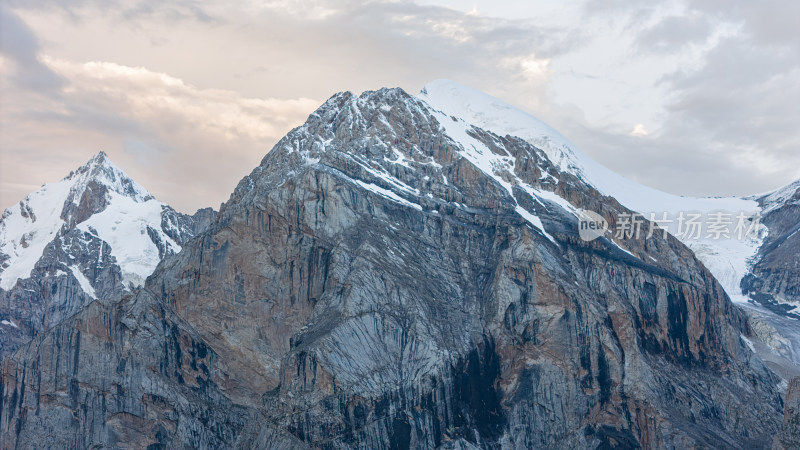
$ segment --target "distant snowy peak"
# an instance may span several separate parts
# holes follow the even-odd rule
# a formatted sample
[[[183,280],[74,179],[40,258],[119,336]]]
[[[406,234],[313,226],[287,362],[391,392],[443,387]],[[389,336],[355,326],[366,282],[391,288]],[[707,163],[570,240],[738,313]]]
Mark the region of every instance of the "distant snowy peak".
[[[112,163],[106,154],[101,152],[58,182],[48,183],[5,211],[0,221],[0,357],[9,354],[38,334],[62,322],[93,301],[106,302],[143,283],[163,259],[180,251],[185,243],[216,221],[216,212],[210,208],[202,209],[191,216],[177,212],[169,206],[159,201]]]
[[[101,151],[90,159],[87,163],[69,174],[64,180],[73,182],[67,200],[78,206],[87,196],[106,197],[111,193],[126,197],[136,202],[144,202],[155,198],[148,191],[129,177],[110,160],[106,153]],[[92,192],[99,189],[101,192]]]
[[[460,118],[469,124],[502,136],[510,135],[522,138],[543,151],[551,161],[560,170],[577,176],[603,194],[611,196],[630,209],[644,213],[666,211],[670,212],[680,209],[703,211],[718,209],[754,210],[758,208],[755,201],[735,198],[697,198],[677,196],[645,186],[630,180],[605,167],[581,151],[565,137],[553,128],[537,118],[513,106],[482,92],[450,80],[436,80],[426,85],[417,96],[435,109],[449,116]]]
[[[90,182],[94,182],[108,187],[111,191],[123,196],[128,197],[137,202],[142,202],[150,200],[154,198],[147,190],[133,180],[110,160],[109,156],[103,151],[100,152],[94,156],[84,165],[69,174],[64,180],[74,180],[76,190],[87,187]]]
[[[110,245],[120,267],[125,281],[138,285],[150,274],[165,253],[173,253],[180,250],[180,246],[162,228],[162,212],[176,213],[167,205],[157,201],[148,191],[129,177],[111,161],[106,153],[101,151],[80,167],[58,182],[47,183],[18,203],[5,210],[0,221],[0,288],[8,290],[20,279],[28,278],[48,245],[58,235],[73,229],[78,229],[98,238]]]
[[[650,211],[653,199],[661,204],[657,198],[670,195],[630,181],[601,165],[583,153],[565,137],[553,128],[537,118],[517,108],[476,89],[448,80],[436,80],[426,85],[417,96],[433,108],[448,116],[460,118],[470,125],[486,130],[501,136],[515,136],[524,140],[544,151],[548,158],[560,171],[573,174],[603,194],[616,197],[622,204],[636,211]]]

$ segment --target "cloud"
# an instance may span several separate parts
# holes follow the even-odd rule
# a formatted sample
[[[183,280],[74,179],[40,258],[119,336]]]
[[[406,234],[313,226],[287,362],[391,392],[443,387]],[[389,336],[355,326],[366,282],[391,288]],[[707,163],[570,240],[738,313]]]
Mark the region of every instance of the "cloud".
[[[756,5],[745,2],[734,3],[708,1],[699,3],[699,12],[714,17],[720,24],[738,27],[739,32],[725,35],[704,55],[703,63],[693,70],[677,70],[662,80],[674,94],[666,105],[667,117],[662,134],[673,137],[684,136],[693,143],[685,147],[712,158],[721,165],[737,168],[743,174],[741,178],[722,174],[718,183],[722,192],[740,191],[743,186],[754,192],[762,191],[800,176],[800,128],[800,109],[796,106],[800,95],[800,30],[789,16],[800,17],[800,7],[793,3],[767,1]],[[699,158],[686,154],[687,160]],[[767,17],[775,19],[767,24]]]
[[[15,86],[27,89],[41,91],[53,91],[61,87],[63,80],[41,63],[39,56],[39,44],[37,38],[26,24],[21,20],[19,16],[4,5],[0,3],[0,53],[3,57],[2,65],[10,70]]]
[[[136,1],[117,2],[114,9],[100,8],[94,1],[84,0],[64,14],[52,13],[55,8],[35,3],[19,6],[27,18],[38,23],[37,29],[51,42],[67,39],[76,43],[69,49],[60,49],[60,58],[75,61],[104,60],[130,66],[142,65],[159,72],[167,73],[197,85],[235,90],[251,97],[305,97],[324,98],[340,90],[360,91],[385,86],[402,86],[415,91],[431,80],[443,77],[457,79],[480,88],[504,85],[498,77],[498,66],[502,65],[501,73],[516,77],[531,65],[510,66],[507,61],[516,58],[530,62],[547,60],[570,49],[584,37],[577,29],[567,30],[540,20],[524,19],[503,19],[470,14],[446,8],[420,5],[411,2],[293,1],[243,2],[235,5],[206,2],[192,3],[208,20],[195,20],[191,14],[173,15],[165,12],[180,7],[186,2],[160,2],[138,16],[128,17],[119,12],[139,8]],[[100,43],[95,37],[99,34],[105,37]],[[94,30],[93,36],[86,36],[87,30]]]
[[[777,173],[795,178],[800,174],[789,167],[800,167],[800,133],[796,125],[800,120],[800,111],[795,103],[800,97],[800,66],[782,49],[766,49],[743,37],[725,39],[709,53],[702,68],[688,73],[677,72],[665,80],[674,92],[674,97],[666,106],[669,115],[665,125],[665,133],[687,136],[695,142],[704,144],[703,153],[715,155],[718,159],[755,168],[754,177],[768,182]]]
[[[79,103],[75,97],[90,97],[91,101],[100,104],[98,110],[118,111],[122,110],[138,124],[146,124],[151,129],[165,134],[181,132],[180,127],[187,127],[194,131],[218,135],[233,141],[237,139],[265,140],[280,137],[297,118],[297,111],[307,115],[320,101],[305,98],[284,100],[245,98],[234,92],[220,89],[199,89],[177,78],[140,67],[130,67],[108,62],[91,62],[80,64],[54,59],[48,61],[52,67],[71,82],[66,94],[74,97],[67,106],[72,114],[78,115],[79,111],[71,106]]]
[[[6,181],[41,179],[41,168],[32,162],[51,159],[51,155],[72,156],[57,164],[63,173],[48,174],[47,180],[55,181],[101,149],[105,149],[131,176],[157,194],[159,198],[185,211],[216,204],[226,199],[238,180],[257,164],[272,144],[304,119],[321,102],[310,99],[263,99],[245,98],[234,92],[220,89],[200,89],[174,77],[139,67],[129,67],[107,62],[74,63],[45,57],[45,65],[67,82],[62,95],[56,100],[20,93],[11,100],[17,104],[26,103],[26,107],[0,113],[0,124],[24,124],[5,137],[11,142],[26,144],[17,149],[9,148],[4,157],[4,166],[16,167],[16,173],[3,174]],[[29,137],[38,130],[47,130],[47,139],[33,140]],[[14,188],[4,184],[4,195],[13,196]],[[6,205],[17,199],[2,198]],[[17,192],[18,199],[28,192]],[[72,148],[62,148],[65,142]]]
[[[758,2],[704,0],[699,2],[665,2],[657,6],[619,2],[590,2],[587,7],[592,14],[611,15],[625,26],[629,34],[632,62],[620,61],[619,71],[642,60],[659,69],[661,74],[651,81],[650,92],[664,91],[664,96],[659,101],[660,113],[648,120],[647,140],[636,139],[636,131],[613,122],[597,123],[575,116],[559,118],[563,131],[588,153],[625,176],[666,191],[687,195],[747,195],[774,189],[800,176],[800,109],[796,106],[800,95],[800,31],[794,18],[800,16],[800,5],[776,1]]]
[[[505,17],[491,16],[493,1],[479,6],[480,13],[402,1],[254,1],[242,2],[123,0],[111,4],[97,0],[9,0],[21,40],[3,51],[21,55],[37,71],[55,78],[53,96],[18,91],[27,77],[8,76],[7,67],[25,66],[4,53],[2,87],[6,98],[0,114],[4,205],[16,190],[9,185],[56,179],[101,147],[159,197],[186,210],[224,200],[238,179],[254,167],[275,141],[335,91],[400,86],[413,93],[434,78],[452,78],[522,107],[552,124],[602,163],[625,175],[667,191],[697,195],[743,194],[767,190],[799,176],[797,112],[799,41],[795,18],[800,11],[800,3],[714,0],[654,2],[588,1],[559,15],[556,7],[508,8]],[[24,167],[35,156],[40,163],[35,170]]]
[[[169,1],[149,0],[71,0],[67,2],[60,0],[6,0],[7,6],[19,10],[55,11],[79,22],[88,15],[100,13],[109,17],[129,22],[140,20],[151,20],[155,18],[162,18],[172,20],[198,20],[206,22],[214,21],[206,11],[204,2],[193,0],[173,0]]]
[[[704,43],[710,36],[713,30],[712,24],[706,16],[699,14],[690,14],[686,15],[673,15],[662,18],[655,24],[645,29],[638,38],[639,53],[660,52],[677,52],[683,49],[686,45]]]

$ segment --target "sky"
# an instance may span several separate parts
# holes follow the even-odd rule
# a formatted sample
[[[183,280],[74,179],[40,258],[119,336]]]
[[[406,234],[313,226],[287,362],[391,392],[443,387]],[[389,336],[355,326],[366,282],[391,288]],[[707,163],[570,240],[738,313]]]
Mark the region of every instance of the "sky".
[[[771,0],[624,1],[620,0],[540,1],[327,1],[249,0],[237,2],[141,0],[4,0],[0,5],[0,209],[10,206],[44,183],[61,179],[100,150],[159,199],[186,213],[226,201],[238,181],[255,167],[276,142],[335,92],[400,87],[413,94],[433,79],[448,78],[476,88],[515,105],[552,125],[591,157],[628,178],[668,192],[694,196],[748,195],[773,190],[800,177],[800,2]]]

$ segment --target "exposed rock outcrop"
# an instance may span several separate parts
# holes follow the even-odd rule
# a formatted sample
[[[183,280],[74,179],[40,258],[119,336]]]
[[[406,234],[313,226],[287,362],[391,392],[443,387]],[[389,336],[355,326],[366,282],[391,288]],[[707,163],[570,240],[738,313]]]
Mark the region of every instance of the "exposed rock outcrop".
[[[759,198],[760,203],[764,209],[763,224],[768,228],[768,234],[753,262],[750,273],[742,280],[742,289],[755,301],[779,315],[800,319],[800,314],[795,310],[800,303],[800,238],[800,181],[799,181],[769,195]]]
[[[784,420],[782,428],[779,434],[774,439],[773,449],[778,450],[787,450],[800,448],[800,377],[794,377],[789,384],[785,398],[785,405]]]

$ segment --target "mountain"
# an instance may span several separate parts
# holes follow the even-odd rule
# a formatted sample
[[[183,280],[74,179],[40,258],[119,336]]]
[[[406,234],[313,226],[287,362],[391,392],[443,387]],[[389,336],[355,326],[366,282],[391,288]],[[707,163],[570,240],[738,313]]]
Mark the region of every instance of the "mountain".
[[[470,89],[437,81],[415,98],[398,89],[336,94],[281,140],[236,188],[211,226],[161,262],[142,288],[91,304],[39,336],[3,361],[0,397],[0,435],[6,447],[32,448],[43,442],[58,448],[117,447],[190,448],[765,448],[780,428],[784,414],[779,379],[753,351],[753,331],[741,309],[734,306],[722,286],[687,246],[644,220],[642,236],[619,237],[604,232],[585,240],[579,228],[589,210],[612,229],[635,210],[605,193],[592,166],[550,129],[523,125],[512,133],[500,133],[493,125],[517,126],[521,114],[498,103],[480,104]]]
[[[736,197],[700,198],[678,196],[654,189],[629,180],[601,165],[583,153],[558,132],[531,115],[484,93],[448,80],[437,80],[423,89],[421,97],[428,103],[445,114],[462,118],[467,122],[501,136],[510,135],[519,137],[540,149],[562,170],[579,178],[602,194],[612,197],[631,210],[642,214],[649,219],[653,213],[656,219],[666,218],[673,221],[661,225],[671,233],[679,237],[677,219],[680,213],[700,213],[704,219],[713,211],[724,211],[732,214],[745,213],[748,219],[758,216],[761,211],[757,199]],[[740,284],[748,269],[747,260],[754,256],[761,244],[761,235],[754,234],[746,239],[738,239],[734,233],[730,239],[708,239],[704,230],[699,239],[688,236],[682,239],[683,243],[690,247],[722,284],[731,298],[738,302],[745,302],[749,299],[743,295]]]
[[[0,355],[7,354],[40,332],[58,323],[95,299],[109,299],[140,285],[164,257],[180,251],[182,245],[212,222],[215,214],[211,209],[198,211],[194,216],[181,214],[159,201],[112,163],[104,152],[100,152],[79,168],[60,181],[46,184],[15,205],[5,210],[0,221]]]
[[[800,251],[800,180],[783,188],[755,198],[761,207],[762,219],[769,232],[754,258],[751,270],[742,282],[742,289],[762,305],[779,314],[796,319],[800,319],[800,261],[797,257]]]
[[[631,181],[601,165],[586,155],[555,130],[531,115],[475,89],[447,80],[436,80],[422,90],[420,97],[435,109],[501,136],[516,136],[541,149],[560,170],[575,176],[601,193],[617,200],[624,206],[648,219],[653,219],[688,246],[721,284],[730,298],[748,315],[759,339],[765,346],[756,345],[759,355],[787,379],[800,374],[800,314],[795,309],[800,306],[800,260],[796,257],[800,251],[800,181],[765,194],[741,197],[696,198],[673,195]],[[692,214],[699,216],[698,223],[707,226],[698,233],[680,233],[680,217],[690,218]],[[709,234],[708,226],[716,219],[728,234]]]
[[[748,271],[741,281],[740,287],[750,301],[745,309],[758,340],[764,343],[766,347],[759,351],[760,356],[778,373],[788,380],[793,376],[800,376],[800,313],[797,309],[800,305],[800,263],[797,256],[800,252],[800,235],[796,234],[800,226],[800,180],[768,194],[751,197],[758,202],[761,212],[761,220],[767,231],[762,244],[748,262]]]

